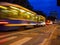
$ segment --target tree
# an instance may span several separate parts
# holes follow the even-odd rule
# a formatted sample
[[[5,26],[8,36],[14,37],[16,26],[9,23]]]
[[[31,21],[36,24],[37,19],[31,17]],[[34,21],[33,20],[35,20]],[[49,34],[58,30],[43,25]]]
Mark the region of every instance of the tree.
[[[46,17],[46,14],[41,11],[37,10],[34,11],[33,9],[34,13],[35,12],[39,15],[41,15],[45,17]]]
[[[47,19],[48,20],[55,21],[56,18],[52,16],[48,16]]]
[[[56,21],[54,20],[58,18],[57,17],[58,13],[55,11],[51,11],[50,14],[51,15],[46,18],[53,21]]]

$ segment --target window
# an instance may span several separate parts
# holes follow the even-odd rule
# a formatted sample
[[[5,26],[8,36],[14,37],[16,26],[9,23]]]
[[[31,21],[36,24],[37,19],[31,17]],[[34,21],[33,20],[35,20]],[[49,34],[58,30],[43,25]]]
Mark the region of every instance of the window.
[[[21,9],[20,8],[20,12],[23,12],[21,13],[26,12],[25,10]]]
[[[6,9],[8,8],[4,6],[0,6],[0,9]]]
[[[27,11],[13,6],[0,6],[0,18],[15,18],[24,19],[36,21],[37,19],[37,17],[33,14],[31,12],[27,12]]]
[[[7,11],[8,8],[4,6],[0,6],[0,20],[2,18],[6,18],[7,16],[6,17],[7,13],[8,9]]]

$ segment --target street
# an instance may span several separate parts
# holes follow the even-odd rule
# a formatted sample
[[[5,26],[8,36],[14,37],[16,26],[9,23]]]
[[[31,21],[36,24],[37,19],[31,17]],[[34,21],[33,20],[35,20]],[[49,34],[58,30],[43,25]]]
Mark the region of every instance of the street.
[[[55,29],[58,32],[57,30],[60,29],[60,26],[58,25],[53,24],[53,25],[47,25],[43,27],[37,27],[38,28],[28,29],[28,30],[22,30],[20,31],[20,30],[17,30],[17,31],[10,31],[10,32],[0,32],[0,45],[44,45],[45,44],[45,42],[47,39],[50,39],[52,36],[54,36],[52,33]],[[59,39],[60,39],[60,37],[57,35],[57,38],[56,39],[52,39],[51,44],[50,45],[59,45],[59,44],[55,44],[55,43],[59,43]],[[57,39],[57,42],[56,42]],[[54,42],[52,43],[52,42]],[[51,35],[52,35],[52,36]],[[59,38],[58,37],[59,37]],[[58,38],[58,39],[57,38]],[[55,40],[55,41],[54,41]]]

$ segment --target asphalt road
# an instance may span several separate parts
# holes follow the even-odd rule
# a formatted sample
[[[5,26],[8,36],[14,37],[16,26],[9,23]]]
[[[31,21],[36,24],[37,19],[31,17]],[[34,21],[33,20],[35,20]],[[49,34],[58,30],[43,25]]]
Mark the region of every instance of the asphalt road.
[[[17,31],[19,30],[15,31],[5,32],[0,32],[0,45],[43,45],[43,44],[47,38],[49,38],[53,30],[55,30],[60,26],[56,25],[47,25],[44,27],[39,27],[32,29],[25,30],[19,31],[21,30]]]
[[[50,45],[60,45],[60,25],[56,25],[58,26],[56,30],[57,36],[57,38],[56,39],[52,39],[50,42]]]

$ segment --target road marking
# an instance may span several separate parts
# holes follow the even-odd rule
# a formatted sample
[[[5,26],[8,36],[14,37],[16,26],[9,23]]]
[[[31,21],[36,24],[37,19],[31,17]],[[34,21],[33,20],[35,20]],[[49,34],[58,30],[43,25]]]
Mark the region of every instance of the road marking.
[[[10,40],[17,38],[17,36],[14,36],[6,38],[0,40],[0,44],[2,44]]]
[[[17,33],[13,33],[4,35],[1,35],[0,38],[8,37],[9,36],[17,34],[18,32]]]
[[[27,42],[33,38],[31,37],[26,37],[22,39],[10,44],[11,45],[21,45]]]
[[[45,45],[47,43],[48,39],[44,39],[44,41],[38,45]]]
[[[24,33],[18,32],[14,32],[14,33],[3,35],[0,36],[0,38],[2,38],[14,35],[21,34],[26,34]]]
[[[44,40],[43,43],[42,43],[38,45],[43,45],[47,44],[48,41],[51,40],[52,37],[55,30],[56,30],[57,26],[52,28],[54,28],[54,30],[51,30],[51,34],[49,38]]]
[[[54,29],[53,31],[52,29],[51,36],[50,34],[49,40],[51,40],[53,36],[53,35],[56,30],[58,26],[57,25]]]
[[[9,34],[5,35],[1,35],[0,38],[3,38],[11,35],[12,34]]]

